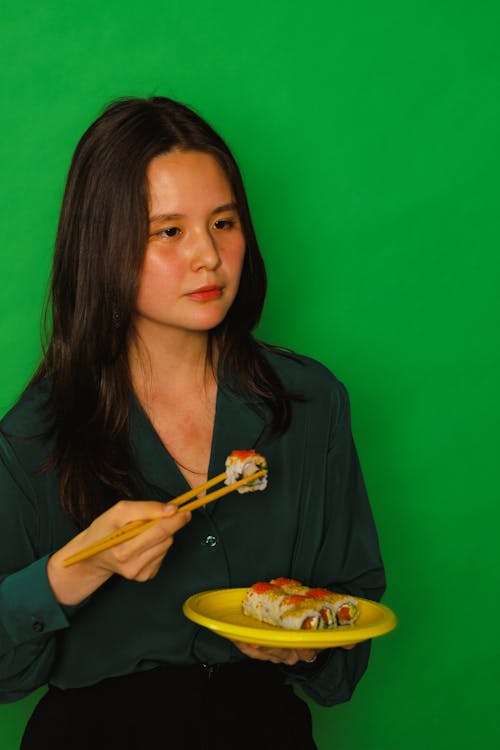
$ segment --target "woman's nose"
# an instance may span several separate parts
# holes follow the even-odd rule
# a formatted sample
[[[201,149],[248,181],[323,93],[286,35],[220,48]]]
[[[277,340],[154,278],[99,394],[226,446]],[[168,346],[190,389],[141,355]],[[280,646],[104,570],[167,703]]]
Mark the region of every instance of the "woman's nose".
[[[215,239],[207,230],[198,234],[193,240],[192,256],[191,263],[193,270],[199,270],[203,268],[214,270],[220,265],[221,261],[217,245]]]

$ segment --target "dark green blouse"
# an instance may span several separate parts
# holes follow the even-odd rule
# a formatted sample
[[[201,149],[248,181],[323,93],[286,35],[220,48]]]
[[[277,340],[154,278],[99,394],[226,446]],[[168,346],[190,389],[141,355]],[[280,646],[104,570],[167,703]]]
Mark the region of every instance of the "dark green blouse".
[[[179,532],[156,578],[144,584],[114,576],[79,606],[61,607],[53,596],[46,577],[46,558],[78,532],[60,510],[56,475],[37,471],[50,449],[42,440],[28,437],[41,433],[43,425],[40,407],[46,394],[44,383],[30,390],[1,422],[0,443],[0,701],[17,700],[47,682],[63,688],[89,685],[107,677],[147,669],[163,663],[223,663],[246,658],[228,641],[184,618],[182,602],[194,592],[210,589],[247,586],[257,581],[283,576],[377,600],[384,591],[385,581],[375,528],[351,434],[348,399],[345,388],[326,368],[309,358],[266,354],[288,389],[305,394],[306,401],[294,403],[291,427],[281,439],[268,437],[266,413],[259,404],[247,402],[226,388],[219,387],[209,477],[224,471],[225,459],[232,450],[254,448],[268,458],[268,487],[263,493],[231,494],[194,513],[191,522]],[[283,669],[307,694],[324,706],[348,700],[368,661],[369,642],[348,651],[333,648],[319,663]],[[155,499],[167,500],[187,490],[186,481],[170,457],[138,403],[133,400],[130,412],[130,439],[137,465],[148,482],[159,489]]]

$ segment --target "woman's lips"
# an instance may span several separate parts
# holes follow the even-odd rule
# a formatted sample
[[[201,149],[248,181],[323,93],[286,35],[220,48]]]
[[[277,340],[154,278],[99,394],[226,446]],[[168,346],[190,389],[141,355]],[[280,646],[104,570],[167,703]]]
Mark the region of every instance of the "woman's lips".
[[[222,287],[216,286],[204,286],[206,287],[201,287],[187,294],[190,299],[197,301],[207,301],[217,299],[222,295]]]

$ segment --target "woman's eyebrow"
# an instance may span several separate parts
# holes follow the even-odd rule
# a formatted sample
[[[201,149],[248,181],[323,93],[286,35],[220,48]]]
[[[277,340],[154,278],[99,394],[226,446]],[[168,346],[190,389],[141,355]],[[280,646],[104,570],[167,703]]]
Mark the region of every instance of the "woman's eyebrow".
[[[174,213],[172,214],[157,214],[149,217],[149,222],[151,223],[162,222],[166,222],[183,218],[183,214]]]
[[[184,218],[184,214],[178,213],[173,213],[171,214],[157,214],[149,217],[149,221],[151,224],[161,222],[166,222],[180,219]],[[237,206],[236,202],[231,202],[226,204],[219,206],[212,210],[211,215],[213,215],[227,211],[237,211]]]
[[[236,202],[231,202],[226,204],[225,204],[216,208],[212,211],[212,215],[214,214],[223,212],[228,211],[237,211],[237,206]]]

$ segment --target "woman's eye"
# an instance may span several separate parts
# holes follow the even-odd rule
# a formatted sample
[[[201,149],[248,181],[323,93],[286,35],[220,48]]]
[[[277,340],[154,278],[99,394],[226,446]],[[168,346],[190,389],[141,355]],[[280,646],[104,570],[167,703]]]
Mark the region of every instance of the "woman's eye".
[[[229,229],[233,227],[235,223],[235,221],[231,219],[220,219],[214,222],[214,228],[220,230],[226,229]]]
[[[181,230],[177,227],[169,227],[164,229],[159,232],[158,233],[159,236],[173,237],[177,235],[180,231]]]

